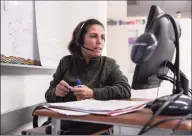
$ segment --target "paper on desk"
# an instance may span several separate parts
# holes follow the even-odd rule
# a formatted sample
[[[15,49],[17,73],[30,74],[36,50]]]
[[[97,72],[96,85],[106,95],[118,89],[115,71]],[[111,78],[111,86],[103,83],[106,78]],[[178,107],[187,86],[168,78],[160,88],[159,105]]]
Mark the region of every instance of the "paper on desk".
[[[143,109],[145,106],[146,105],[140,105],[138,106],[134,106],[130,108],[126,109],[119,110],[117,111],[111,112],[107,115],[114,116],[121,115],[127,113],[129,113]]]
[[[60,109],[50,108],[46,106],[43,106],[46,108],[53,111],[58,112],[56,113],[67,115],[76,116],[89,115],[90,113],[81,112],[75,111],[66,110]]]
[[[119,100],[111,100],[105,101],[95,100],[85,99],[87,100],[76,101],[61,103],[49,103],[49,106],[53,108],[53,107],[57,108],[61,108],[70,110],[83,111],[101,112],[113,111],[123,109],[129,108],[133,106],[137,106],[142,105],[146,103],[145,101],[135,101]]]
[[[134,106],[124,109],[113,111],[85,111],[92,114],[104,115],[111,116],[115,116],[124,114],[129,113],[143,109],[145,106],[146,105],[141,105],[137,106]]]

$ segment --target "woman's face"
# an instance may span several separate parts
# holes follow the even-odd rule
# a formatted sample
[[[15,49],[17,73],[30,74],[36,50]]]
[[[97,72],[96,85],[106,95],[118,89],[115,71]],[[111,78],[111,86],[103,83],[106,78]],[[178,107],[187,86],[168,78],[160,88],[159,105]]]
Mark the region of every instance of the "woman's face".
[[[97,24],[95,24],[90,26],[87,33],[85,34],[84,39],[84,44],[83,46],[87,48],[93,50],[91,51],[84,48],[82,48],[83,54],[87,56],[88,57],[92,58],[101,56],[102,50],[104,46],[105,40],[105,34],[104,30],[102,26]]]

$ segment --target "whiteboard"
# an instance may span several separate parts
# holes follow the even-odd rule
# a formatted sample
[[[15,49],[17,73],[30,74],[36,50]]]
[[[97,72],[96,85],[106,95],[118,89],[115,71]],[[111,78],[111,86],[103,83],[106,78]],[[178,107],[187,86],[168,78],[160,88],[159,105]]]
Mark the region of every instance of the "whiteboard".
[[[1,62],[4,63],[22,64],[33,65],[40,65],[40,60],[37,54],[38,53],[37,48],[37,43],[34,43],[35,39],[34,30],[35,30],[34,25],[34,21],[33,17],[34,13],[33,1],[1,1]]]
[[[47,67],[51,67],[55,68],[57,67],[60,60],[63,56],[63,52],[61,46],[65,46],[61,44],[61,25],[65,25],[63,24],[61,24],[61,13],[60,8],[61,2],[59,1],[35,1],[35,11],[37,30],[37,34],[39,49],[40,58],[42,66]]]

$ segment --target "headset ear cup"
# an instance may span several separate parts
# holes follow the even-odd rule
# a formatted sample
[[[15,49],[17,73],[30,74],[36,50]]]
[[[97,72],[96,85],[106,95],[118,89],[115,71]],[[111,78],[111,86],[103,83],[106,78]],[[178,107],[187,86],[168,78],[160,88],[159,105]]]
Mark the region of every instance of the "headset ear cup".
[[[154,51],[156,48],[157,44],[157,40],[154,34],[152,33],[145,33],[141,35],[135,40],[135,41],[132,48],[131,55],[131,60],[137,64],[142,64],[144,62],[149,60],[154,52]]]
[[[84,21],[80,27],[77,33],[76,37],[76,41],[75,41],[79,48],[81,46],[79,42],[80,42],[81,38],[80,40],[81,36],[81,34],[84,26],[87,21]]]
[[[74,48],[75,46],[74,51],[75,55],[74,53],[75,56],[79,56],[81,51],[81,49],[80,45],[76,40],[74,43]]]
[[[79,41],[80,39],[78,35],[77,35],[75,43],[78,48],[80,46]]]

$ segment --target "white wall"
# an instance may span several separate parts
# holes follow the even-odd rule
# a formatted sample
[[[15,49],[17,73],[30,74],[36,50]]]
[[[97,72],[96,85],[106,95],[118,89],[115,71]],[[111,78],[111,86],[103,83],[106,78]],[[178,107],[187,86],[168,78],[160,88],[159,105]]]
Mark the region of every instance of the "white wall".
[[[131,65],[133,65],[130,61],[130,52],[128,46],[128,42],[129,30],[139,30],[139,35],[143,33],[146,24],[144,25],[121,25],[117,24],[112,26],[107,26],[107,32],[108,42],[107,51],[107,55],[115,59],[120,66],[120,67],[124,74],[128,77],[129,82],[130,86],[132,82],[133,73],[130,73],[128,70],[134,66]],[[181,69],[191,80],[191,30],[192,29],[188,27],[191,27],[189,19],[181,19],[180,21],[182,29],[182,35],[180,39],[180,61]],[[126,10],[126,1],[109,1],[107,5],[107,17],[108,19],[112,19],[116,21],[121,20],[128,21],[138,19],[147,19],[147,16],[139,17],[141,16],[135,17],[127,17]],[[151,98],[156,98],[157,94],[158,88],[153,88],[155,89],[139,90],[132,90],[132,97],[137,97],[144,98],[142,97]],[[172,84],[168,82],[163,82],[159,90],[158,96],[161,96],[172,93]]]
[[[90,18],[95,18],[99,20],[104,24],[105,28],[107,28],[106,25],[106,15],[107,11],[106,10],[106,6],[107,2],[105,1],[62,1],[61,4],[61,12],[62,12],[61,16],[62,22],[61,33],[61,37],[63,45],[63,52],[69,54],[69,52],[67,48],[70,41],[72,37],[72,33],[75,28],[78,24],[80,22],[86,20]],[[106,50],[106,44],[103,50],[103,55],[106,55],[107,51]]]
[[[107,4],[107,18],[126,18],[127,14],[127,1],[108,1]]]
[[[178,19],[179,23],[180,21],[181,29],[182,29],[181,36],[179,40],[180,44],[180,68],[188,78],[190,80],[189,85],[191,89],[191,18],[181,18],[183,19]]]
[[[15,75],[17,76],[12,75],[6,76],[1,76],[1,114],[9,112],[14,110],[19,109],[33,105],[43,102],[45,102],[44,96],[45,92],[48,88],[49,84],[49,82],[51,79],[51,75],[47,75],[49,74],[45,75]]]
[[[132,37],[133,36],[132,32],[137,32],[139,36],[144,30],[144,28],[145,24],[131,25],[119,25],[119,21],[118,24],[117,25],[107,26],[107,35],[108,39],[107,54],[110,57],[114,58],[118,63],[121,67],[120,67],[123,72],[126,76],[128,76],[134,72],[130,73],[129,73],[133,68],[131,67],[133,64],[130,58],[131,45],[130,47],[128,44],[128,37]],[[117,21],[121,20],[126,22],[129,21],[137,19],[146,19],[145,17],[131,18],[127,18],[123,17],[125,18],[112,18]],[[126,59],[127,61],[124,60]],[[118,53],[117,51],[118,49]]]
[[[4,113],[18,109],[26,107],[43,102],[45,101],[44,96],[46,90],[48,89],[50,80],[52,79],[52,75],[47,74],[45,75],[30,75],[30,72],[29,75],[7,75],[1,76],[1,114]],[[49,12],[53,11],[54,9],[61,8],[61,13],[57,15],[56,19],[57,18],[61,18],[61,27],[60,25],[61,30],[59,33],[60,37],[58,37],[61,42],[61,46],[62,56],[69,54],[67,47],[69,41],[70,41],[72,34],[72,32],[76,25],[81,21],[90,18],[96,18],[102,21],[105,25],[106,27],[106,1],[55,1],[55,3],[53,7],[52,5],[52,9],[47,10],[47,16],[49,16]],[[103,55],[106,55],[106,46],[103,52]],[[46,7],[42,7],[42,10],[47,9]],[[43,33],[46,35],[47,31]]]

